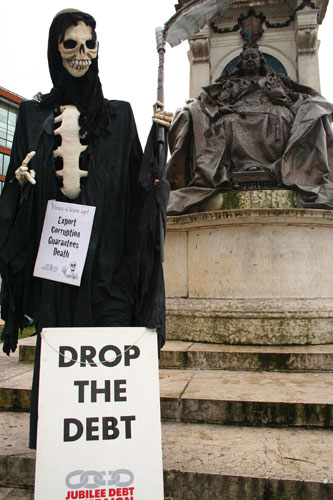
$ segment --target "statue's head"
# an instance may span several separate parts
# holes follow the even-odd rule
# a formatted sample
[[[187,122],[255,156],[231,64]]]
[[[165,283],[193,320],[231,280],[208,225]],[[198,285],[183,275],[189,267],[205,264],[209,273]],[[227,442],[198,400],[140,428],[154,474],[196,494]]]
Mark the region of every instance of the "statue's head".
[[[229,77],[236,76],[266,75],[268,72],[273,71],[268,64],[263,54],[259,49],[257,44],[254,42],[249,42],[244,45],[242,51],[240,54],[239,59],[234,69],[230,73],[224,70],[216,82],[220,82]]]
[[[248,44],[243,45],[243,49],[240,55],[240,59],[237,65],[237,67],[243,75],[249,76],[253,75],[262,74],[262,75],[266,73],[265,66],[267,64],[265,59],[263,55],[260,51],[256,43]]]
[[[245,75],[249,74],[256,74],[259,72],[260,64],[260,54],[258,50],[254,48],[248,48],[242,52],[240,56],[241,67]]]
[[[76,78],[80,78],[85,75],[94,67],[96,73],[97,69],[98,43],[95,29],[96,23],[93,17],[86,13],[73,9],[67,9],[58,13],[53,20],[51,25],[49,35],[48,54],[49,66],[52,80],[55,85],[59,79],[59,75],[63,72],[62,67],[72,76]]]

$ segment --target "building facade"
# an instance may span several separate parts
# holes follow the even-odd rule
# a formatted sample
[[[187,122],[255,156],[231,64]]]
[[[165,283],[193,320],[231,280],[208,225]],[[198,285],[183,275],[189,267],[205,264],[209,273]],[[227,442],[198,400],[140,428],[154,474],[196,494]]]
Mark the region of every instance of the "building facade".
[[[18,109],[20,102],[24,100],[24,98],[15,94],[10,91],[0,87],[0,193],[1,193],[9,162],[13,140],[17,117]]]

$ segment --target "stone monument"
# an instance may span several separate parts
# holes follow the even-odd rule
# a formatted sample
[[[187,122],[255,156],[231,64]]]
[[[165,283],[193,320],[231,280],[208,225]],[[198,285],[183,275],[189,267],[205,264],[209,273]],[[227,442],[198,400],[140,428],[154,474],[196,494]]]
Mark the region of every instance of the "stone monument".
[[[333,288],[330,277],[333,271],[333,260],[330,249],[333,243],[333,212],[330,163],[331,129],[330,121],[333,107],[319,95],[319,79],[311,81],[318,74],[317,53],[317,18],[321,23],[327,3],[319,2],[318,8],[309,2],[295,3],[293,11],[289,13],[291,2],[259,3],[263,12],[247,11],[248,2],[234,2],[222,18],[213,21],[190,41],[191,93],[203,85],[199,99],[195,99],[176,115],[173,126],[177,133],[170,138],[171,154],[168,175],[172,188],[166,246],[167,338],[233,344],[323,344],[333,342]],[[238,14],[238,29],[226,28],[226,21],[234,18]],[[245,41],[247,45],[240,59],[232,61]],[[311,76],[302,70],[305,57],[311,68]],[[204,47],[200,63],[193,55],[198,52],[198,46]],[[312,123],[307,133],[302,127],[307,116]],[[286,50],[292,32],[294,36],[291,52]],[[272,67],[266,59],[266,54],[274,56]],[[218,42],[223,36],[228,49]],[[217,74],[217,59],[221,68]]]

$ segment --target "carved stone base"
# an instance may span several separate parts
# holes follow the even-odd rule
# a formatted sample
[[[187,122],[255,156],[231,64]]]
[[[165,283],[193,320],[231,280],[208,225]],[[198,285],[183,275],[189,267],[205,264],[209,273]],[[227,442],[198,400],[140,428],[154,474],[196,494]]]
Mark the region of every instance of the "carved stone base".
[[[211,211],[235,209],[266,208],[297,208],[297,193],[291,190],[277,189],[262,189],[259,190],[232,191],[218,194],[205,203],[200,206],[197,211],[204,212]]]
[[[192,214],[168,218],[165,271],[168,302],[167,317],[167,338],[211,342],[257,344],[304,344],[333,343],[333,212],[322,210],[288,209],[251,209],[247,210],[230,210]]]
[[[302,299],[294,300],[254,299],[250,300],[242,299],[167,299],[167,340],[180,340],[229,344],[258,345],[326,344],[333,343],[333,304],[331,299]]]
[[[245,190],[258,189],[273,189],[277,187],[277,181],[273,174],[269,172],[265,171],[237,171],[232,173],[232,184],[234,189],[241,189]]]

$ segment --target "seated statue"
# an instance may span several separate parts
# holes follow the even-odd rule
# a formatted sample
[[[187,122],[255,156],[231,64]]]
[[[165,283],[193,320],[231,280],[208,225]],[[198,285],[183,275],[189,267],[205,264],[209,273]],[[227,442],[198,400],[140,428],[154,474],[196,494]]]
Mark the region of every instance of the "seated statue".
[[[255,44],[243,46],[237,66],[229,75],[222,75],[215,83],[202,89],[199,99],[190,100],[184,108],[176,113],[169,134],[171,156],[167,168],[167,178],[172,188],[168,209],[168,214],[181,214],[201,205],[218,193],[237,188],[233,179],[241,173],[254,178],[261,172],[271,178],[275,187],[296,189],[299,193],[302,207],[333,209],[333,161],[333,137],[331,125],[333,106],[314,90],[296,83],[286,76],[277,73],[268,64]]]

